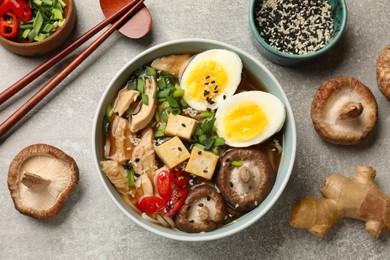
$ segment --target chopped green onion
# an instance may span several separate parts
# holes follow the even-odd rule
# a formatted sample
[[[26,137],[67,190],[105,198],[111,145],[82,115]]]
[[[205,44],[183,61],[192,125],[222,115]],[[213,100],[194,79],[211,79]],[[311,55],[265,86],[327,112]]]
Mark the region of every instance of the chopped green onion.
[[[160,122],[160,115],[157,111],[155,114],[155,118],[156,122]]]
[[[137,88],[137,78],[133,78],[127,82],[127,89],[130,90],[136,90]]]
[[[110,121],[108,117],[106,116],[108,115],[104,115],[103,120],[103,134],[106,136],[108,136],[109,132]]]
[[[219,156],[221,152],[221,149],[218,147],[214,147],[212,150],[212,151],[215,155]]]
[[[128,169],[130,170],[126,170],[127,175],[128,185],[131,188],[133,188],[135,184],[135,180],[134,175],[135,173],[133,169]]]
[[[140,77],[137,79],[137,90],[141,92],[142,93],[144,92],[144,88],[145,84],[144,78]]]
[[[157,130],[164,131],[165,131],[166,125],[167,124],[163,123],[157,128]]]
[[[39,6],[43,5],[42,4],[42,1],[40,0],[32,0],[33,2],[34,3]]]
[[[40,11],[38,11],[34,20],[33,25],[33,30],[34,30],[36,35],[40,32],[43,22],[43,18]]]
[[[188,107],[188,105],[184,98],[181,98],[180,101],[181,106],[185,108],[186,107]]]
[[[161,108],[164,109],[171,107],[170,106],[169,102],[168,101],[164,101],[161,105]]]
[[[166,83],[164,79],[160,77],[160,78],[157,79],[157,84],[160,90],[165,89],[166,87]]]
[[[110,105],[112,104],[108,104],[108,106],[106,108],[106,116],[110,119],[114,112],[114,110],[112,106]]]
[[[233,160],[232,162],[231,160],[231,165],[233,166],[240,167],[244,165],[245,164],[241,161],[237,161]]]
[[[53,25],[51,24],[45,24],[44,29],[43,27],[42,32],[46,33],[50,33],[52,31],[53,27]]]
[[[200,118],[205,119],[205,118],[209,118],[215,115],[215,113],[211,111],[206,111],[200,114]]]
[[[142,94],[142,103],[145,105],[149,105],[149,98],[147,94],[143,93]]]
[[[28,35],[29,41],[32,42],[33,42],[36,35],[36,33],[34,29],[33,30],[32,29]]]
[[[22,34],[21,37],[24,39],[26,39],[31,31],[31,29],[25,29]]]
[[[164,131],[159,130],[155,132],[155,137],[164,137],[165,135]]]
[[[43,5],[52,6],[53,4],[54,3],[50,0],[42,0]]]
[[[62,10],[56,9],[52,9],[52,16],[51,18],[55,20],[62,20],[64,19]]]
[[[201,141],[202,146],[203,144],[207,150],[211,149],[214,143],[215,142],[213,138],[209,137],[207,137],[202,143]]]
[[[202,144],[206,139],[207,137],[207,135],[203,134],[199,136],[198,139]]]
[[[205,150],[205,146],[203,146],[203,145],[199,143],[195,143],[194,146],[195,147],[197,147],[202,150]]]
[[[185,92],[183,91],[185,90],[179,89],[175,89],[173,92],[172,96],[175,98],[183,97]]]
[[[126,112],[126,117],[130,117],[134,111],[135,110],[131,107],[130,106]]]
[[[158,97],[161,98],[165,98],[169,95],[171,90],[167,88],[165,89],[164,89],[160,91],[159,90]]]
[[[34,38],[34,40],[38,42],[43,40],[49,37],[49,36],[48,34],[41,33],[37,34]]]
[[[153,68],[149,66],[146,66],[146,74],[150,76],[154,76],[153,77],[157,76],[157,71]]]
[[[166,111],[164,111],[161,113],[161,117],[163,121],[163,122],[167,123],[168,119],[168,116]]]
[[[173,97],[169,96],[166,97],[166,98],[170,106],[171,107],[175,108],[179,108],[179,104],[177,102]]]
[[[215,140],[214,146],[218,147],[219,146],[223,146],[225,144],[225,140],[224,139],[220,137],[216,137]]]
[[[204,121],[200,126],[203,132],[203,133],[207,133],[211,131],[213,128],[215,122],[215,118],[212,118],[214,119]]]
[[[19,27],[19,29],[24,29],[22,30],[27,29],[33,29],[33,24],[31,23],[21,23]]]
[[[62,8],[65,8],[67,6],[65,2],[63,0],[59,0],[57,1],[61,4]]]

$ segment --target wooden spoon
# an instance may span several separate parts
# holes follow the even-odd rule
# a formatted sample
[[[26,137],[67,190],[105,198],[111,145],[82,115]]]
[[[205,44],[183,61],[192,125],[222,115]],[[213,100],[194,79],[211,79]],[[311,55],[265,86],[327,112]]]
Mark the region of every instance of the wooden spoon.
[[[128,37],[132,39],[138,39],[146,35],[150,30],[152,26],[152,17],[148,9],[144,4],[137,13],[122,26],[120,27],[119,32]],[[131,1],[132,0],[100,0],[100,5],[104,15],[108,17],[115,13]]]

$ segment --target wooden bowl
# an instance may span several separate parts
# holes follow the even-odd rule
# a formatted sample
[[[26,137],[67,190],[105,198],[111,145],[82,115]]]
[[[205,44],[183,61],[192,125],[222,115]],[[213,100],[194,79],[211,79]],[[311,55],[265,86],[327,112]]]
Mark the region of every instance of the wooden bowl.
[[[64,10],[64,14],[65,20],[64,24],[55,31],[51,36],[44,40],[39,42],[29,42],[21,43],[9,40],[5,38],[0,36],[0,45],[1,45],[8,50],[16,54],[26,56],[36,56],[44,54],[49,52],[57,48],[61,45],[68,39],[72,32],[76,22],[76,10],[75,5],[73,0],[64,0],[67,6]]]

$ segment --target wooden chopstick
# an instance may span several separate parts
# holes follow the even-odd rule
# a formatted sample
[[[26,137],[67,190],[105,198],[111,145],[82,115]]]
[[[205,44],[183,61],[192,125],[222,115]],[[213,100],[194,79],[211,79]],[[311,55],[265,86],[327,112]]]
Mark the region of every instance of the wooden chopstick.
[[[80,64],[103,42],[118,28],[134,14],[142,4],[143,4],[144,0],[140,0],[108,29],[103,33],[71,62],[60,72],[55,76],[47,83],[18,109],[0,125],[0,139],[4,140],[4,136],[7,131],[13,126],[48,94]]]
[[[34,80],[41,75],[58,62],[64,58],[69,54],[88,40],[93,36],[100,31],[109,24],[115,21],[138,2],[138,0],[133,0],[126,5],[117,12],[112,15],[98,24],[94,27],[85,33],[64,49],[54,56],[27,74],[19,80],[9,87],[0,93],[0,105],[2,104],[19,91]]]

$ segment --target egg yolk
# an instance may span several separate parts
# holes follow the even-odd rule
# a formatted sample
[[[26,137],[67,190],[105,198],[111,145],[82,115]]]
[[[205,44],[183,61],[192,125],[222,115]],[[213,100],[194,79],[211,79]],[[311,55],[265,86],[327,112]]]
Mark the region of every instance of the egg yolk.
[[[240,103],[235,106],[227,111],[223,119],[224,124],[223,125],[225,132],[226,136],[235,141],[247,141],[251,140],[261,134],[265,129],[268,123],[267,118],[258,104],[251,102],[247,102],[243,103]]]
[[[213,100],[211,100],[223,92],[226,86],[228,79],[227,73],[223,67],[219,64],[214,61],[203,61],[198,64],[192,68],[190,73],[185,83],[188,87],[186,89],[186,94],[189,98],[194,100],[201,101],[207,100],[209,104]]]

